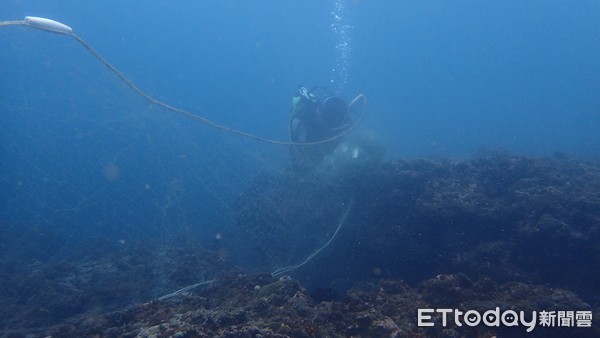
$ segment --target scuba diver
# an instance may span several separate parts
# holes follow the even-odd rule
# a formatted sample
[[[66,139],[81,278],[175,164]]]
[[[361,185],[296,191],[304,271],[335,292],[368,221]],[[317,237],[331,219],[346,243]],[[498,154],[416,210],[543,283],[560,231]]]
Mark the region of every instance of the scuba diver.
[[[349,127],[351,123],[347,105],[341,98],[335,96],[330,92],[322,87],[318,87],[309,91],[305,87],[301,87],[298,92],[294,97],[292,103],[292,111],[290,120],[289,131],[291,141],[301,143],[322,141],[335,136],[339,134]],[[315,91],[319,89],[325,92],[327,96],[319,97],[315,95]]]
[[[326,142],[310,145],[296,145],[292,147],[293,168],[310,169],[319,165],[325,156],[331,153],[341,141],[342,137],[328,141],[327,140],[343,134],[351,128],[352,124],[349,108],[345,101],[321,86],[308,90],[302,86],[293,98],[291,114],[289,122],[289,134],[291,142],[300,143],[312,143],[322,141]]]

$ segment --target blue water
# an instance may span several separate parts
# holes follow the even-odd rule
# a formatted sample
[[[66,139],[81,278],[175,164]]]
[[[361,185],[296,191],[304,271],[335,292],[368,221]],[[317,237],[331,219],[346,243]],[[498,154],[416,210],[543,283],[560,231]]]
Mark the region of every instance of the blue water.
[[[358,91],[367,94],[370,102],[368,121],[384,138],[391,154],[407,157],[435,155],[446,156],[465,156],[482,147],[502,148],[514,152],[540,154],[559,151],[584,155],[598,155],[600,144],[595,132],[598,128],[600,42],[597,15],[600,9],[597,2],[511,2],[493,3],[395,2],[339,1],[344,5],[340,14],[344,23],[351,26],[348,32],[347,78],[342,94],[350,100]],[[18,19],[26,15],[46,16],[66,23],[143,88],[151,93],[214,117],[220,122],[267,136],[285,138],[285,115],[290,97],[298,84],[327,85],[335,76],[338,37],[331,30],[336,1],[252,2],[236,1],[134,3],[109,2],[95,3],[63,2],[57,3],[3,1],[3,19]],[[68,41],[44,36],[44,45],[30,54],[48,49],[61,55],[76,54],[74,62],[85,61],[90,57]],[[40,34],[12,29],[1,33],[7,44]],[[10,48],[5,48],[2,56],[8,68],[17,71],[28,64],[27,60],[13,61]],[[42,78],[27,78],[32,81],[53,81]],[[36,55],[30,62],[42,61]]]
[[[561,153],[596,159],[600,154],[600,3],[596,1],[272,1],[59,1],[0,1],[1,20],[19,20],[28,15],[52,18],[68,25],[148,94],[224,125],[272,139],[286,140],[291,98],[299,86],[327,86],[348,100],[363,92],[370,102],[361,128],[371,130],[385,147],[387,159],[424,157],[465,158],[482,149],[498,149],[517,154],[543,156]],[[71,38],[22,27],[0,28],[0,164],[0,227],[46,229],[62,239],[52,253],[65,256],[87,252],[91,243],[101,242],[122,245],[135,241],[187,240],[218,249],[233,219],[231,204],[258,174],[283,172],[287,165],[287,147],[264,144],[222,132],[151,105],[129,89]]]

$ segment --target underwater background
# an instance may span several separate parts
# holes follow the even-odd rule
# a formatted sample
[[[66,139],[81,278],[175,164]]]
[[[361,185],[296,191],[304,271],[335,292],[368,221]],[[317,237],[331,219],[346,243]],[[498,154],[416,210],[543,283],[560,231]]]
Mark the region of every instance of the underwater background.
[[[595,169],[525,160],[529,158],[598,162],[600,145],[600,3],[596,1],[316,1],[30,1],[0,0],[0,20],[21,20],[26,16],[46,17],[66,24],[148,95],[228,127],[275,140],[287,141],[291,102],[299,87],[325,86],[349,102],[360,93],[369,101],[358,131],[368,134],[386,154],[350,177],[342,170],[305,182],[304,178],[290,177],[289,146],[263,143],[210,127],[149,103],[126,85],[70,37],[25,27],[0,27],[0,255],[1,293],[0,332],[52,325],[95,308],[113,310],[157,298],[191,284],[215,278],[226,264],[255,273],[270,273],[277,268],[299,263],[327,241],[346,210],[353,223],[396,227],[398,218],[432,226],[407,205],[437,180],[440,192],[452,182],[485,182],[501,186],[560,167],[562,186],[589,183],[588,190],[568,190],[553,197],[553,206],[578,194],[589,197],[590,205],[562,203],[561,213],[573,216],[579,238],[589,231],[586,243],[570,242],[569,262],[591,260],[577,272],[579,280],[598,281],[598,211]],[[443,269],[444,263],[422,263],[406,252],[400,258],[390,254],[417,230],[406,228],[396,235],[382,234],[394,243],[380,244],[381,237],[369,239],[383,251],[357,259],[358,266],[375,257],[381,260],[375,279],[383,275],[416,283],[444,272],[467,272],[473,279],[483,272],[478,267]],[[337,259],[330,258],[290,273],[307,286],[344,291],[367,278],[361,273],[336,274]],[[354,258],[372,233],[355,229],[333,240],[347,240],[337,253]],[[459,261],[468,258],[447,242],[457,239],[434,227],[422,232]],[[574,285],[555,276],[557,287],[571,288],[595,307],[600,303],[596,288],[585,283]],[[490,219],[460,213],[445,218],[457,232],[466,217],[465,232]],[[456,162],[478,156],[487,159],[468,163],[469,170],[448,169],[418,161]],[[75,292],[79,298],[42,310],[32,299],[46,293],[48,304]],[[541,252],[561,241],[559,235],[546,245],[529,237],[516,247],[524,248],[533,241]],[[494,216],[511,215],[507,223],[527,222],[515,210],[496,209]],[[499,281],[527,279],[484,270]],[[476,195],[491,203],[505,190]],[[553,209],[544,204],[536,216],[547,220]],[[546,266],[536,282],[557,271]],[[409,185],[384,183],[393,175]],[[490,237],[490,233],[473,231],[478,240]],[[530,210],[531,204],[502,203]],[[481,169],[491,176],[468,176]],[[105,278],[117,270],[120,277]],[[428,257],[419,248],[409,249]],[[215,255],[217,263],[204,260]]]

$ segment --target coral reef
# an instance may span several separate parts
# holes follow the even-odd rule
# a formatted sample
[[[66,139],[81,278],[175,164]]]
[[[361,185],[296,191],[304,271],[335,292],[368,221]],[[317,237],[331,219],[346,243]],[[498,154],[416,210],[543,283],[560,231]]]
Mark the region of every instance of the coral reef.
[[[400,278],[414,285],[436,274],[464,273],[474,278],[485,276],[502,283],[511,281],[540,283],[573,290],[591,302],[600,303],[595,285],[600,284],[600,168],[589,162],[560,158],[532,158],[493,153],[462,161],[399,160],[387,163],[367,176],[345,185],[327,186],[319,180],[297,182],[294,177],[284,177],[255,186],[239,201],[238,232],[251,242],[252,250],[244,253],[241,262],[256,258],[251,266],[261,272],[299,261],[325,240],[334,227],[344,204],[343,197],[354,196],[355,202],[346,225],[326,251],[293,275],[309,288],[324,286],[345,289],[360,281],[382,278]],[[286,221],[281,215],[293,215],[297,222]],[[302,253],[285,250],[290,247],[305,249]],[[319,223],[309,218],[318,213]],[[289,206],[286,210],[279,209],[279,205]]]
[[[127,337],[144,336],[203,337],[330,337],[345,336],[366,337],[435,336],[439,337],[524,336],[524,327],[457,326],[452,320],[443,328],[439,313],[433,314],[434,327],[417,327],[417,308],[443,308],[484,311],[492,309],[523,311],[591,311],[596,317],[600,309],[598,289],[600,282],[600,167],[592,162],[566,158],[536,158],[489,153],[464,161],[396,160],[347,179],[332,180],[289,174],[265,175],[240,195],[234,206],[236,225],[221,241],[231,255],[222,255],[193,247],[116,247],[91,250],[89,256],[49,261],[50,247],[60,247],[62,240],[43,229],[27,231],[18,226],[1,228],[0,337],[44,336],[63,337],[88,336]],[[269,274],[275,269],[299,263],[329,240],[350,200],[353,206],[335,240],[307,264],[277,279]],[[535,328],[530,336],[594,337],[600,335],[600,322],[595,317],[591,328]],[[215,281],[160,301],[159,297],[186,286],[210,279]],[[19,248],[25,239],[36,245]],[[27,255],[28,262],[19,259]]]
[[[418,288],[412,288],[403,282],[395,280],[382,280],[376,285],[372,285],[361,290],[351,290],[341,300],[316,303],[298,283],[289,277],[274,278],[268,275],[231,274],[200,290],[166,301],[154,301],[132,307],[126,310],[85,317],[51,328],[47,333],[55,337],[95,336],[118,337],[317,337],[391,337],[414,336],[450,337],[467,336],[491,336],[499,334],[505,337],[519,337],[524,335],[525,327],[499,328],[493,327],[441,326],[422,328],[416,327],[417,308],[427,308],[434,304],[461,309],[492,309],[498,306],[504,309],[518,308],[525,311],[538,307],[543,301],[543,307],[548,310],[557,309],[590,310],[590,307],[569,291],[515,283],[498,285],[489,280],[472,282],[462,275],[441,275],[420,284]],[[532,337],[542,337],[552,333],[559,333],[565,337],[591,337],[600,332],[600,326],[586,329],[568,328],[562,329],[540,328],[532,332]]]

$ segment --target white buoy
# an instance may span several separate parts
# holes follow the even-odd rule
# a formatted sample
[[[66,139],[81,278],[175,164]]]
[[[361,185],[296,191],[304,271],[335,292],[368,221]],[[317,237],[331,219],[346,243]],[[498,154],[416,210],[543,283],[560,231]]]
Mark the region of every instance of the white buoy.
[[[45,18],[38,17],[26,16],[24,20],[26,24],[35,28],[41,29],[43,30],[66,34],[72,34],[72,28],[64,24],[57,21]]]

